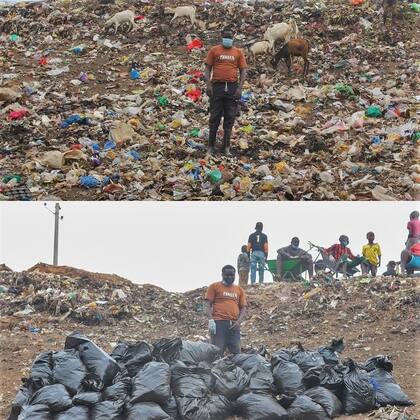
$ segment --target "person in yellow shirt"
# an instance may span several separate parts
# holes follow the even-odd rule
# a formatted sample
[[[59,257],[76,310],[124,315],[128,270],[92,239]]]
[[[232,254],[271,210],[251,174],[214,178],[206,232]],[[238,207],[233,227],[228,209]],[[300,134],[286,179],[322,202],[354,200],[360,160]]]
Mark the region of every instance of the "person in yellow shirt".
[[[375,277],[377,273],[377,269],[381,264],[381,251],[380,247],[378,243],[374,243],[375,238],[375,234],[372,232],[368,232],[366,236],[368,241],[366,245],[363,246],[362,250],[362,254],[365,260],[361,265],[362,269],[362,274],[366,275],[370,273]]]

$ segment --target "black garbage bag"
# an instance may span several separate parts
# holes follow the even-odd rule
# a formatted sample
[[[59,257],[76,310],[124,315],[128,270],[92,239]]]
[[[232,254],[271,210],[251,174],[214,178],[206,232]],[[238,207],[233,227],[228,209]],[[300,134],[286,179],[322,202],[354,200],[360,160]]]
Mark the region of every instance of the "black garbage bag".
[[[250,420],[285,420],[289,418],[287,412],[278,402],[274,397],[265,393],[257,393],[251,392],[243,395],[237,399],[235,406],[235,414]]]
[[[65,349],[76,349],[80,352],[80,357],[89,372],[98,376],[105,386],[111,385],[114,377],[118,373],[120,369],[116,361],[89,339],[80,333],[72,333],[66,338],[65,345]]]
[[[181,420],[181,418],[178,410],[178,406],[176,400],[174,396],[171,396],[171,397],[166,403],[161,405],[163,410],[169,415],[171,419],[177,420]]]
[[[270,364],[265,358],[257,354],[237,354],[230,357],[230,360],[245,371],[249,379],[247,389],[258,392],[266,392],[270,393],[275,392],[276,387],[275,386]]]
[[[90,407],[78,405],[80,406],[74,406],[67,410],[59,413],[54,416],[54,420],[90,420],[89,412],[89,408]]]
[[[28,406],[24,406],[17,420],[53,420],[53,416],[50,412],[50,410],[48,406],[44,404],[36,404]]]
[[[91,406],[101,401],[102,401],[102,394],[98,392],[81,392],[83,393],[76,394],[73,398],[72,400],[74,405],[80,405]]]
[[[273,366],[278,363],[278,361],[282,360],[285,361],[291,361],[294,353],[292,350],[286,349],[281,349],[272,354],[271,358],[271,362],[272,366]]]
[[[342,413],[343,407],[339,399],[332,392],[327,389],[323,387],[314,387],[304,392],[304,394],[310,398],[315,402],[323,407],[328,416],[332,418],[336,417]]]
[[[127,377],[123,377],[116,382],[112,385],[103,390],[103,400],[110,400],[114,401],[121,400],[123,401],[129,398],[129,396],[131,393],[132,382],[131,378]]]
[[[337,397],[341,398],[343,390],[344,383],[343,374],[345,367],[341,365],[331,366],[326,364],[325,366],[313,368],[306,371],[303,377],[303,383],[307,389],[314,387],[321,386],[326,388],[333,392]]]
[[[38,355],[33,363],[29,373],[30,378],[38,378],[42,379],[43,384],[42,386],[54,384],[52,366],[53,368],[52,356],[53,352],[48,350],[47,352],[43,352]]]
[[[231,400],[236,399],[244,390],[248,383],[248,376],[243,369],[237,366],[232,362],[224,360],[220,360],[211,370],[212,380],[212,387],[215,393],[222,395]]]
[[[277,364],[273,368],[273,374],[274,380],[277,390],[279,394],[296,395],[302,393],[304,390],[304,386],[302,381],[303,377],[303,372],[296,363],[290,362],[282,360],[278,360]]]
[[[377,404],[381,406],[392,405],[408,406],[414,404],[402,390],[391,374],[391,373],[381,368],[377,368],[369,373],[370,381],[375,391],[375,400]]]
[[[195,342],[191,341],[182,341],[182,349],[179,356],[179,360],[185,363],[185,364],[196,365],[202,362],[208,363],[209,365],[215,361],[219,357],[220,353],[220,349],[216,346],[205,342],[199,341]]]
[[[372,371],[378,368],[382,369],[388,372],[392,372],[393,368],[393,364],[390,359],[389,356],[382,355],[379,355],[372,357],[367,360],[364,365],[363,368],[368,372]]]
[[[52,385],[49,385],[42,388],[35,392],[31,398],[30,403],[32,405],[40,404],[43,405],[47,405],[52,412],[57,412],[65,410],[72,406],[72,401],[69,394],[64,386],[60,384],[56,384]]]
[[[171,368],[171,386],[173,394],[177,397],[198,398],[204,398],[209,392],[211,385],[211,373],[210,369],[192,366],[188,367],[181,363],[176,363]]]
[[[180,355],[182,348],[182,341],[180,338],[172,339],[163,338],[153,343],[153,350],[152,355],[155,360],[166,363],[170,365],[179,360]]]
[[[221,395],[211,395],[201,398],[176,397],[177,402],[180,415],[183,420],[222,420],[228,417],[232,414],[232,407],[231,402]]]
[[[345,347],[344,344],[344,338],[338,339],[333,339],[329,346],[320,347],[318,350],[327,365],[335,365],[340,363],[339,354],[342,353]]]
[[[350,359],[347,364],[347,369],[344,375],[344,389],[343,400],[344,412],[347,414],[363,413],[372,410],[375,406],[375,392],[373,386],[370,382],[369,376],[367,372],[357,367],[357,365]]]
[[[143,367],[133,379],[132,397],[130,401],[133,404],[140,402],[147,402],[164,403],[168,401],[171,395],[171,391],[170,387],[171,383],[171,374],[169,365],[161,362],[149,362]]]
[[[22,379],[23,385],[19,389],[11,405],[11,410],[7,420],[16,420],[21,412],[23,406],[29,405],[30,400],[33,394],[39,389],[43,386],[44,379],[24,378],[26,379]]]
[[[100,392],[104,389],[104,384],[100,377],[97,374],[93,373],[87,373],[83,380],[82,385],[82,387],[84,391],[96,392]]]
[[[134,377],[144,365],[152,360],[152,350],[148,343],[144,342],[137,342],[133,344],[125,342],[120,342],[115,348],[110,355],[115,360],[126,368],[129,376]]]
[[[303,372],[305,372],[310,369],[314,367],[319,367],[325,365],[325,362],[322,355],[317,351],[305,351],[302,345],[298,344],[298,350],[292,355],[291,361],[297,364]]]
[[[125,419],[128,420],[171,420],[171,418],[158,404],[151,402],[141,402],[143,403],[130,404],[127,406]]]
[[[289,416],[290,420],[328,420],[329,417],[324,410],[322,406],[313,401],[312,399],[305,395],[298,395],[287,411]]]
[[[124,402],[120,401],[102,401],[92,406],[90,412],[91,420],[123,420]]]
[[[79,354],[76,350],[72,349],[54,353],[52,357],[53,363],[53,378],[55,383],[59,383],[65,386],[68,392],[73,395],[81,391],[83,382],[87,372],[84,365],[80,359]]]

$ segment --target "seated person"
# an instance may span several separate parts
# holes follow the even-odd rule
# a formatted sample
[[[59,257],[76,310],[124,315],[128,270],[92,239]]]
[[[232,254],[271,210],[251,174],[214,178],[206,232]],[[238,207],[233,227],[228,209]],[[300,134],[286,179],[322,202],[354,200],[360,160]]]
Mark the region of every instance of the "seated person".
[[[296,270],[292,270],[291,274],[296,277],[299,277],[302,272],[308,271],[310,281],[313,277],[313,260],[310,254],[299,247],[300,241],[298,237],[293,237],[290,245],[279,249],[277,252],[277,273],[280,278],[282,276],[283,268],[283,261],[290,259],[299,259],[301,262],[301,266],[302,270],[300,270],[300,267],[296,267]]]
[[[394,261],[389,261],[386,267],[387,267],[387,270],[381,275],[386,276],[397,276],[397,272],[396,269],[397,263]]]
[[[401,274],[413,274],[415,271],[420,269],[420,244],[418,241],[408,250],[404,250],[401,254]]]
[[[365,261],[364,257],[354,256],[350,249],[346,246],[349,244],[349,238],[345,235],[341,235],[339,238],[339,243],[335,244],[328,248],[322,250],[326,255],[331,263],[335,264],[335,269],[340,272],[344,274],[345,276],[354,274],[358,271],[356,267]]]

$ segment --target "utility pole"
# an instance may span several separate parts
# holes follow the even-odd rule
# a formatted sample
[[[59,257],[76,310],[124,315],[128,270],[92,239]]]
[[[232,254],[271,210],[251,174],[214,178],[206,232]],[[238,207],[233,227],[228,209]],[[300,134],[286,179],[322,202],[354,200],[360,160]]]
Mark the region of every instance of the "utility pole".
[[[55,205],[55,210],[54,212],[50,210],[47,206],[47,203],[44,203],[45,208],[53,214],[55,218],[54,227],[54,238],[53,259],[53,265],[56,266],[58,265],[58,256],[59,234],[59,224],[60,220],[63,220],[63,216],[60,217],[60,212],[61,208],[58,202]]]

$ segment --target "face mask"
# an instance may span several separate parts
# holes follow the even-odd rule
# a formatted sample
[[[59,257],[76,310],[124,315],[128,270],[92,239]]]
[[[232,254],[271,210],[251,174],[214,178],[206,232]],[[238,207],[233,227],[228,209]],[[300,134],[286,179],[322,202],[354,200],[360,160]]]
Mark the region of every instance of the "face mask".
[[[350,243],[347,241],[343,241],[340,243],[344,246],[346,246]]]
[[[223,283],[227,285],[230,285],[234,283],[235,277],[233,276],[226,276],[228,277],[223,277]]]
[[[231,48],[233,45],[233,39],[227,38],[223,38],[222,41],[222,45],[226,48]]]
[[[298,249],[299,247],[299,245],[293,244],[291,244],[292,248],[294,249]]]

